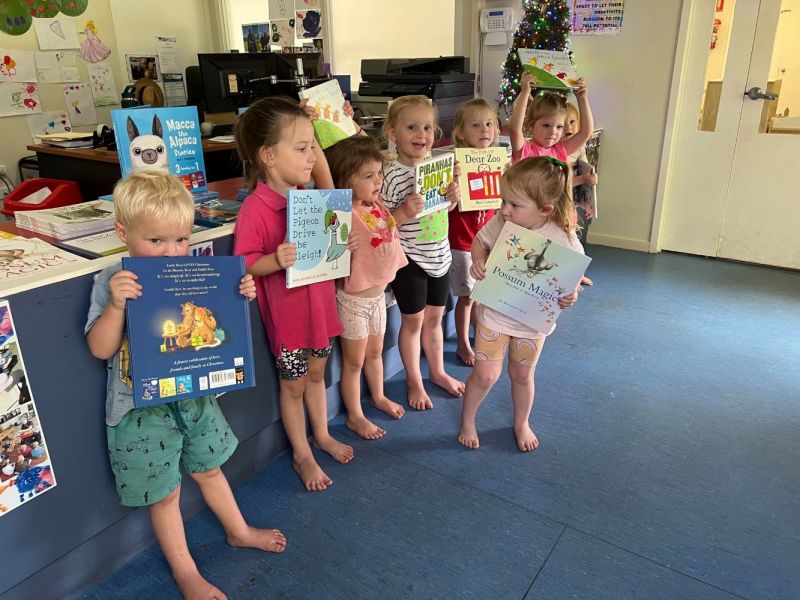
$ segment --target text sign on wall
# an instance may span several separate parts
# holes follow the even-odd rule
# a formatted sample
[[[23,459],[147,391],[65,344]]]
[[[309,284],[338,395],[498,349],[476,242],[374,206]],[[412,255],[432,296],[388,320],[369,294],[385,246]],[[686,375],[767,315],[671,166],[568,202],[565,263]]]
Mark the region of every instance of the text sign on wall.
[[[617,34],[622,28],[624,0],[572,0],[572,33],[580,35],[593,34],[597,35],[610,34]]]

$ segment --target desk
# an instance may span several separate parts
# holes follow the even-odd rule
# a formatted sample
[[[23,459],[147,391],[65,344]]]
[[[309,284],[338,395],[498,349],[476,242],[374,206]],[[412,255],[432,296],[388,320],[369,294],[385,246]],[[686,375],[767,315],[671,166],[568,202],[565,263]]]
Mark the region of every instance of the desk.
[[[64,148],[43,144],[27,145],[27,149],[36,153],[39,163],[40,177],[63,179],[76,181],[80,187],[84,200],[87,201],[112,192],[114,186],[121,176],[117,152],[101,148]],[[207,181],[212,182],[241,176],[242,170],[234,142],[214,142],[203,139],[202,144]]]

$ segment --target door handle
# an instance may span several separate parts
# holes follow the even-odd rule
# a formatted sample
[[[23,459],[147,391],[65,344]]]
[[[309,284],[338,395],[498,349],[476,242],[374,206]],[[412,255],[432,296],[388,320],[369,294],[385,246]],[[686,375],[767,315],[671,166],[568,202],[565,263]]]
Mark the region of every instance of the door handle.
[[[762,92],[759,87],[752,87],[743,94],[751,100],[775,100],[779,97],[776,94],[768,92]]]

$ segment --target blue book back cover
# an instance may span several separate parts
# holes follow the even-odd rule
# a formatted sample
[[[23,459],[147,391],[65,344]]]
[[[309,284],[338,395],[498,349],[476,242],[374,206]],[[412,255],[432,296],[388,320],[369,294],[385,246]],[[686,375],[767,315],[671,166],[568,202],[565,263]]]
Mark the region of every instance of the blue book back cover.
[[[135,407],[142,407],[255,386],[254,369],[248,301],[239,292],[239,281],[245,273],[243,257],[218,256],[214,257],[166,257],[122,258],[123,268],[136,274],[142,287],[142,296],[126,303],[127,332],[131,356],[132,383]]]
[[[167,171],[179,177],[190,191],[207,191],[207,185],[198,115],[196,107],[166,107],[164,108],[139,108],[111,110],[112,119],[122,175],[127,176],[133,169],[142,168]]]

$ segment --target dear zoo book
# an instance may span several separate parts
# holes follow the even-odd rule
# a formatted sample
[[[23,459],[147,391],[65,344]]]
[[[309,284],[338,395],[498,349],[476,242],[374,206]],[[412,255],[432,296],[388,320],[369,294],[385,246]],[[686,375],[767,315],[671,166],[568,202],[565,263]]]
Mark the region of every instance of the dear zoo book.
[[[486,263],[486,278],[477,282],[471,295],[472,299],[538,331],[550,332],[561,311],[557,301],[559,297],[571,293],[579,283],[592,258],[559,244],[535,232],[506,221]]]
[[[199,192],[207,190],[202,143],[197,108],[193,107],[139,108],[112,110],[111,114],[122,176],[126,177],[133,169],[140,168],[167,171],[179,177],[190,191]]]
[[[239,292],[239,282],[245,273],[243,257],[206,257],[122,258],[122,267],[137,274],[137,280],[142,286],[142,296],[126,303],[127,330],[135,407],[140,407],[176,401],[255,386],[249,307],[247,300]]]
[[[352,189],[340,190],[289,190],[287,201],[287,241],[296,244],[297,259],[294,265],[286,270],[286,288],[291,288],[348,276],[350,272],[350,252],[347,248],[347,241],[352,223]]]

